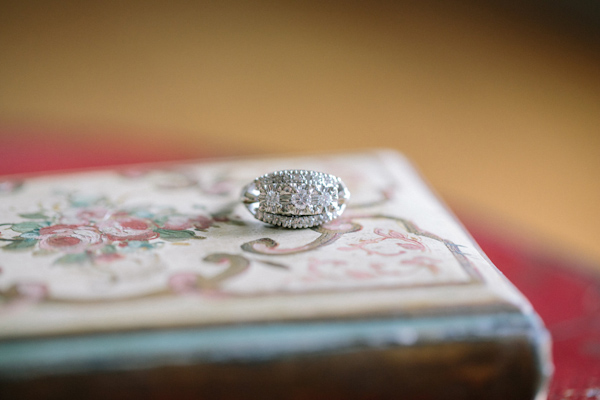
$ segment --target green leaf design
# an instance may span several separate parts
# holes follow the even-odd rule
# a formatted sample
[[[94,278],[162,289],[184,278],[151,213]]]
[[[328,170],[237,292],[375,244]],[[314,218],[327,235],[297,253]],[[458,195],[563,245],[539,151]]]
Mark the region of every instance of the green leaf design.
[[[5,250],[13,251],[18,250],[25,250],[35,246],[37,242],[37,239],[16,239],[7,245],[2,247]]]
[[[20,217],[28,219],[46,219],[50,218],[41,213],[25,213],[23,214],[18,214]]]
[[[164,223],[168,220],[168,216],[157,216],[153,218],[153,220],[158,226],[164,225]]]
[[[90,260],[90,256],[86,253],[80,253],[76,254],[67,254],[57,259],[54,263],[57,264],[81,264],[86,262]]]
[[[195,232],[188,230],[176,230],[162,229],[160,228],[155,230],[160,236],[160,238],[169,241],[179,241],[191,239],[196,238]]]
[[[105,254],[112,254],[117,252],[117,247],[111,244],[109,245],[105,245],[101,250],[102,253]]]
[[[31,221],[27,221],[25,222],[17,223],[12,225],[11,230],[21,233],[32,231],[41,227],[45,225],[44,224],[37,222]]]
[[[39,233],[39,229],[36,229],[34,230],[22,233],[23,234],[19,235],[19,238],[28,239],[38,239],[40,234]]]

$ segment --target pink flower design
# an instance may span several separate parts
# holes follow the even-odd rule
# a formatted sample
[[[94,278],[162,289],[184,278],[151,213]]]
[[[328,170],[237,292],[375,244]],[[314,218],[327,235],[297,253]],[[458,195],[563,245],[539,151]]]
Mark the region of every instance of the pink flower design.
[[[24,299],[31,301],[40,301],[49,296],[49,292],[48,288],[45,284],[36,282],[23,282],[15,284],[15,288],[18,294]]]
[[[164,222],[162,227],[166,229],[177,230],[183,230],[187,229],[191,227],[191,225],[189,221],[189,218],[185,216],[169,216],[167,220]]]
[[[410,259],[403,260],[398,263],[389,263],[373,262],[369,264],[369,268],[378,276],[404,276],[411,275],[426,269],[433,274],[437,274],[439,270],[438,266],[439,260],[425,256],[417,256]]]
[[[213,220],[207,217],[198,215],[193,217],[186,216],[180,215],[169,216],[166,222],[163,223],[163,228],[167,229],[176,230],[183,230],[193,228],[200,230],[204,230],[209,228],[213,224]]]
[[[418,256],[410,259],[398,262],[394,260],[389,260],[389,262],[372,262],[367,264],[353,265],[344,260],[322,259],[310,258],[306,272],[306,275],[301,278],[303,282],[310,283],[329,281],[347,282],[352,281],[370,281],[386,277],[405,277],[427,269],[431,274],[435,274],[439,272],[438,264],[439,260],[425,256]]]
[[[359,249],[364,251],[369,255],[392,256],[397,256],[406,253],[406,250],[426,251],[427,249],[425,245],[417,238],[412,238],[399,232],[393,230],[389,230],[386,232],[379,228],[375,228],[374,233],[380,237],[378,237],[371,239],[360,240],[359,243],[355,243],[348,245],[351,247],[342,247],[338,250],[349,251]],[[387,240],[398,240],[395,244],[403,249],[393,252],[386,251],[388,246],[382,246],[381,243]]]
[[[374,278],[376,276],[370,271],[366,271],[359,268],[349,266],[346,260],[324,260],[310,257],[307,272],[308,274],[302,279],[307,282],[313,282],[327,280],[337,281],[356,280],[362,280]]]
[[[39,230],[40,248],[48,250],[59,250],[66,253],[77,253],[101,246],[104,242],[100,231],[96,228],[92,226],[60,224],[42,228]]]
[[[197,282],[197,278],[196,274],[189,272],[181,272],[175,274],[170,277],[169,282],[169,286],[173,292],[180,294],[198,293]]]
[[[105,218],[109,211],[104,207],[96,206],[97,207],[79,208],[71,209],[64,212],[61,218],[61,222],[65,224],[74,224],[87,225],[92,222],[99,221]]]
[[[431,257],[421,256],[416,256],[409,260],[402,260],[402,264],[415,266],[419,267],[423,267],[428,269],[434,274],[438,273],[440,269],[438,265],[440,261]]]
[[[212,226],[213,222],[214,221],[210,218],[203,216],[199,215],[190,219],[190,221],[194,227],[194,228],[199,230],[203,230],[207,229]]]
[[[99,229],[110,241],[142,241],[154,239],[159,237],[159,233],[155,232],[156,225],[150,220],[143,218],[129,216],[127,213],[117,213],[97,224]]]
[[[382,240],[389,239],[394,239],[399,240],[402,242],[395,244],[407,250],[414,250],[425,251],[426,247],[421,243],[419,239],[410,237],[394,230],[390,230],[389,229],[387,233],[379,228],[374,229],[374,233],[382,237]]]
[[[105,254],[101,254],[94,256],[94,262],[99,263],[108,263],[119,260],[126,258],[121,254],[117,253],[107,253]]]
[[[105,207],[93,207],[91,208],[86,208],[82,209],[77,212],[77,217],[86,222],[95,221],[103,219],[107,215],[108,211]]]

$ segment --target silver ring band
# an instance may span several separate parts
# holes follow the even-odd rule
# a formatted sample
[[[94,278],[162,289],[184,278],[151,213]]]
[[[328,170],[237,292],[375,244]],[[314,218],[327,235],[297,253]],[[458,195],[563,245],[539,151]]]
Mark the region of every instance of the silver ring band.
[[[242,190],[242,201],[253,216],[257,219],[270,224],[290,228],[307,228],[317,226],[330,221],[340,216],[346,207],[350,194],[346,186],[339,177],[333,175],[320,172],[304,170],[282,170],[263,175],[257,178]]]

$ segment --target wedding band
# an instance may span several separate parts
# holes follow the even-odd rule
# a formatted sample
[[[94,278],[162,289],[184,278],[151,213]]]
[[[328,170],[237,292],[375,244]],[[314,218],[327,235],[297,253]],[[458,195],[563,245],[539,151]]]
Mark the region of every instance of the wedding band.
[[[330,221],[340,216],[346,207],[350,194],[346,186],[339,177],[333,175],[320,172],[304,170],[282,170],[260,176],[243,188],[242,195],[242,201],[251,214],[258,220],[274,225],[290,228],[310,228]]]

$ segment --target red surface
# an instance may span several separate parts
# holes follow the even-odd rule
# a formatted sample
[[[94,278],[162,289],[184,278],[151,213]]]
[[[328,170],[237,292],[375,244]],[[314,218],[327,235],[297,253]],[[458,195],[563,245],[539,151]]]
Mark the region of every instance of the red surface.
[[[551,333],[554,342],[553,351],[556,370],[549,396],[549,400],[570,399],[600,399],[600,275],[589,269],[581,268],[572,260],[563,258],[557,259],[517,245],[473,220],[466,226],[493,262],[529,299],[544,321]],[[62,139],[53,134],[41,135],[37,132],[12,130],[9,134],[0,128],[0,175],[8,174],[105,166],[131,163],[174,160],[204,157],[216,153],[211,149],[180,149],[165,143],[142,143],[132,140],[114,140],[119,136],[111,133],[109,141],[104,135],[86,136],[85,140]]]
[[[170,135],[166,132],[162,135],[155,134],[149,139],[140,134],[114,131],[108,133],[85,129],[77,134],[66,135],[62,132],[45,131],[42,135],[37,129],[9,128],[0,126],[0,175],[27,173],[46,171],[65,170],[137,163],[154,162],[198,158],[216,154],[215,150],[207,147],[185,147],[170,140]]]

